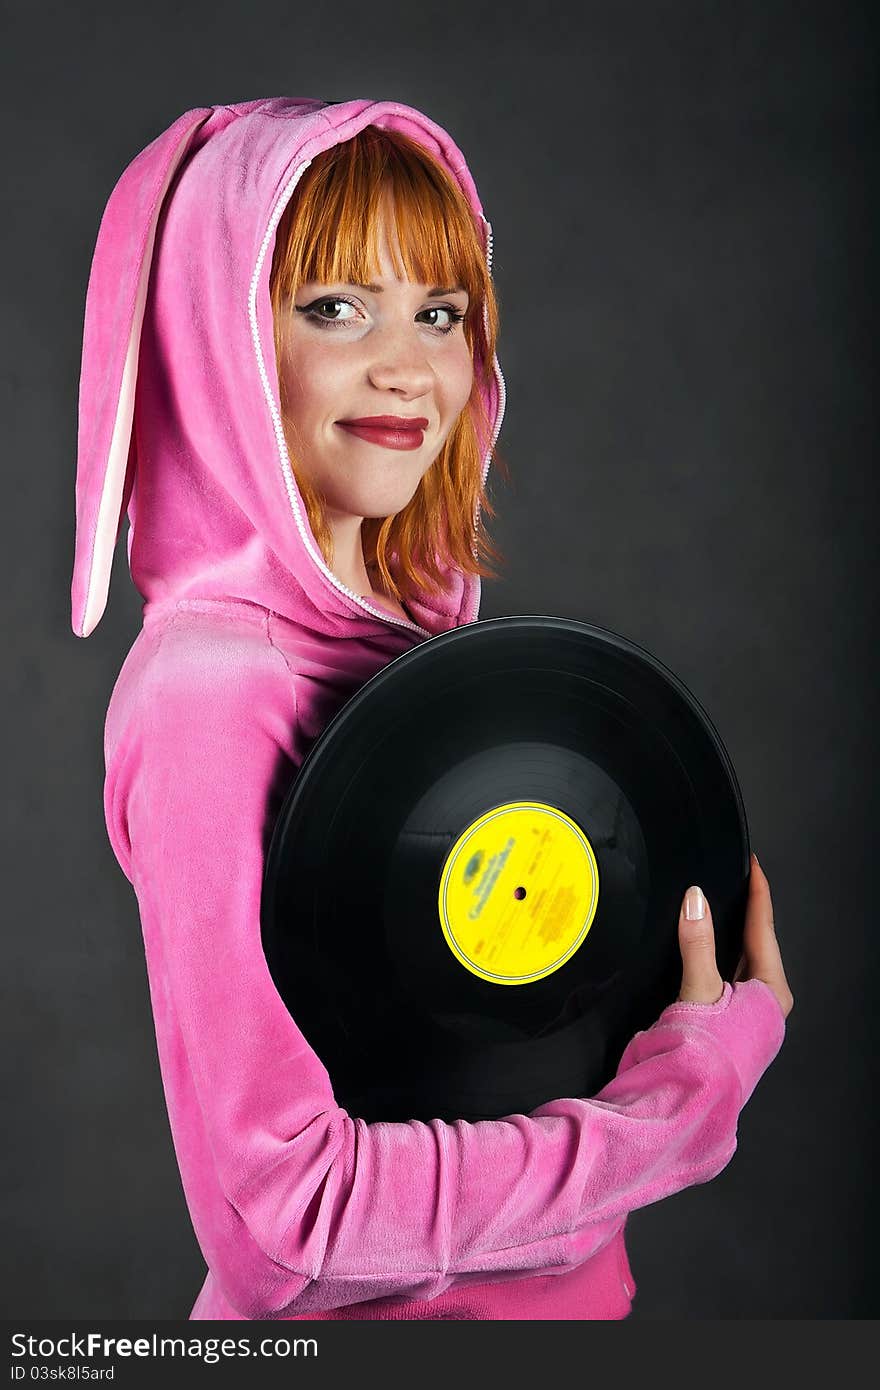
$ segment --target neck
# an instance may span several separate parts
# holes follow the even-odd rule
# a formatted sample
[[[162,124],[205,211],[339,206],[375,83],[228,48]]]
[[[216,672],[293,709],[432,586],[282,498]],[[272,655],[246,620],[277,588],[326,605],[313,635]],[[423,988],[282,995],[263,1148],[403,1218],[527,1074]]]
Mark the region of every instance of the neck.
[[[369,595],[373,590],[364,559],[362,541],[362,517],[327,511],[327,520],[331,530],[333,545],[333,573],[356,594]]]

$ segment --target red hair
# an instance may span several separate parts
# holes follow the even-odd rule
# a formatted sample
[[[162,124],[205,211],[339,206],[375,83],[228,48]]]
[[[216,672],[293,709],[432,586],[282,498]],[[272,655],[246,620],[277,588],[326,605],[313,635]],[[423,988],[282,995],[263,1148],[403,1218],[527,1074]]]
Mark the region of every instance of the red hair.
[[[432,466],[426,471],[409,503],[392,517],[363,519],[362,540],[365,563],[373,580],[378,571],[383,589],[401,601],[423,589],[442,593],[442,564],[451,560],[465,573],[497,578],[489,562],[503,563],[503,557],[487,537],[482,516],[495,514],[482,481],[482,463],[492,441],[480,388],[491,383],[499,321],[497,301],[482,246],[478,221],[461,189],[427,149],[402,134],[367,125],[358,135],[317,155],[299,181],[278,225],[270,277],[277,365],[282,359],[282,305],[303,282],[367,283],[378,270],[378,228],[386,192],[390,197],[404,270],[408,279],[429,284],[462,284],[470,300],[462,327],[475,368],[471,395]],[[313,533],[328,566],[332,569],[332,537],[321,498],[292,457],[291,462]],[[492,447],[492,462],[508,478],[507,467]],[[397,553],[397,583],[389,570],[390,555]],[[284,386],[280,377],[281,409],[285,411]],[[392,245],[395,273],[402,274]]]

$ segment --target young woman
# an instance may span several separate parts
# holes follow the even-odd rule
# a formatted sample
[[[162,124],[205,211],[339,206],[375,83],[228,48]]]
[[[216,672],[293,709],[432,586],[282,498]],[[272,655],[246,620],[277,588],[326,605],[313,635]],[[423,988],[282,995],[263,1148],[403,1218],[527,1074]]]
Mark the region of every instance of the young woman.
[[[720,1173],[735,1151],[737,1116],[781,1045],[791,1000],[773,932],[769,888],[759,869],[753,869],[741,982],[722,982],[716,968],[710,914],[681,913],[682,995],[627,1046],[614,1080],[597,1096],[556,1098],[529,1114],[476,1122],[368,1123],[337,1105],[328,1071],[280,1000],[261,949],[260,902],[264,859],[277,810],[308,750],[336,711],[374,672],[418,642],[476,619],[488,559],[486,479],[504,409],[488,224],[462,153],[437,123],[402,103],[278,98],[188,111],[130,164],[112,193],[101,224],[88,290],[81,385],[73,628],[86,637],[106,604],[113,547],[127,509],[130,574],[144,600],[143,626],[120,671],[107,714],[105,815],[113,849],[138,898],[168,1115],[188,1206],[208,1271],[192,1319],[615,1319],[627,1316],[635,1288],[622,1237],[628,1212]]]

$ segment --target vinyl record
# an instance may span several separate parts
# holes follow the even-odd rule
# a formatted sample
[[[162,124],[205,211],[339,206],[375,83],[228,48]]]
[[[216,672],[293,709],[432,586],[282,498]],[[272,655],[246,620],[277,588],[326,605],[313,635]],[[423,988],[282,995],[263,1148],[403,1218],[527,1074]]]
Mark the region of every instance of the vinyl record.
[[[712,907],[719,971],[729,979],[740,956],[750,849],[742,798],[730,759],[706,713],[680,680],[651,655],[616,633],[567,619],[519,615],[474,623],[432,638],[389,663],[344,705],[305,758],[276,822],[266,862],[262,909],[262,944],[275,985],[294,1019],[327,1068],[338,1104],[367,1121],[492,1118],[531,1111],[557,1096],[592,1096],[613,1076],[626,1043],[677,997],[682,975],[677,929],[681,900],[689,883],[701,883]]]

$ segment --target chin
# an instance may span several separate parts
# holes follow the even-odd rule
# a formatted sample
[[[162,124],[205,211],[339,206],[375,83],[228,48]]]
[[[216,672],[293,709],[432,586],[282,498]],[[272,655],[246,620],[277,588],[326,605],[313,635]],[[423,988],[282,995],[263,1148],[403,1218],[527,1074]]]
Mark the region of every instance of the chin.
[[[377,500],[375,496],[369,499],[365,499],[362,507],[356,508],[352,506],[351,510],[356,511],[366,519],[379,520],[395,515],[406,507],[415,495],[416,487],[404,493],[397,493],[384,500]]]

